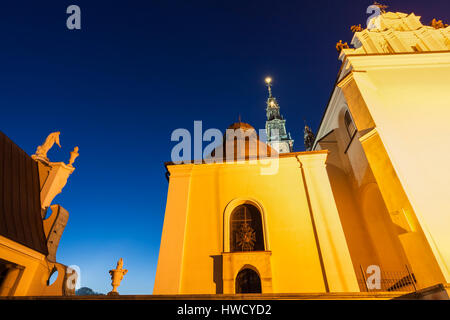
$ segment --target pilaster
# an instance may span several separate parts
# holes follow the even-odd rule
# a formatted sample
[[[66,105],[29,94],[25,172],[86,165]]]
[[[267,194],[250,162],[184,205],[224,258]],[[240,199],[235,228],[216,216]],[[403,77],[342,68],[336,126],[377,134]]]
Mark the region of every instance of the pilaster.
[[[359,292],[359,288],[342,226],[340,220],[325,165],[327,153],[316,153],[318,154],[299,155],[298,159],[301,163],[311,207],[314,223],[316,227],[319,245],[325,271],[327,284],[330,292]]]

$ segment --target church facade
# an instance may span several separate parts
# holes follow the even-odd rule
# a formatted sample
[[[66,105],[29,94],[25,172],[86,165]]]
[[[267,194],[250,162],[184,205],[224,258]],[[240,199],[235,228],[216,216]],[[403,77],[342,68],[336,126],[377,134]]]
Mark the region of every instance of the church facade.
[[[169,189],[161,245],[154,290],[154,294],[244,293],[255,289],[244,287],[255,277],[261,292],[323,292],[329,289],[337,291],[356,291],[358,286],[325,167],[327,151],[303,152],[281,154],[277,157],[264,159],[261,151],[265,144],[259,141],[260,146],[257,151],[251,149],[244,154],[251,158],[219,163],[187,164],[166,164],[169,175]],[[234,130],[255,131],[249,124],[237,123],[231,126]],[[262,167],[279,167],[275,174],[261,175]],[[324,273],[329,273],[326,282]],[[235,142],[224,140],[225,144]],[[243,281],[235,281],[242,276]]]
[[[407,292],[442,284],[449,292],[450,240],[450,205],[447,194],[450,186],[450,153],[447,148],[450,129],[446,122],[448,113],[450,61],[450,27],[424,26],[415,14],[384,12],[373,21],[376,28],[356,30],[352,43],[355,48],[339,47],[342,66],[315,140],[308,142],[308,152],[295,152],[278,149],[268,141],[268,146],[259,140],[256,148],[224,138],[224,148],[230,144],[245,156],[220,163],[166,163],[169,179],[167,203],[153,294],[313,293]],[[278,120],[279,108],[269,90],[267,110],[269,138],[272,119]],[[253,127],[239,122],[229,127],[245,134],[253,132]],[[378,274],[381,287],[369,288],[367,277]],[[273,174],[261,174],[263,167],[274,166],[278,168]],[[269,149],[277,157],[268,157],[264,149]]]

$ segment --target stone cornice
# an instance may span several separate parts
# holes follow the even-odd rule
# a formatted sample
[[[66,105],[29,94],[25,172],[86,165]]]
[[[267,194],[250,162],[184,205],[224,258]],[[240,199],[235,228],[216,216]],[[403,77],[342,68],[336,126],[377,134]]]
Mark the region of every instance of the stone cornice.
[[[450,50],[448,51],[443,51],[412,53],[377,54],[362,54],[348,55],[347,58],[355,70],[362,70],[377,68],[408,68],[422,66],[431,66],[438,67],[441,65],[450,65]]]
[[[4,248],[7,250],[11,250],[15,252],[20,255],[21,255],[41,261],[45,259],[45,255],[38,252],[19,243],[9,239],[0,235],[0,248]]]
[[[378,131],[377,128],[374,128],[359,138],[359,141],[362,143],[368,140],[373,137],[373,136],[378,135]]]

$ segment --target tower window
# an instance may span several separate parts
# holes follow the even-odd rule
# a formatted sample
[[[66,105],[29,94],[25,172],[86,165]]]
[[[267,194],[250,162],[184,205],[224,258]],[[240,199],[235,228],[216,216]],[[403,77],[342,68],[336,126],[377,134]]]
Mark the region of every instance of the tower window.
[[[348,110],[345,113],[344,117],[345,127],[350,138],[351,140],[356,132],[356,127],[352,119]]]
[[[230,252],[249,251],[264,251],[264,243],[262,223],[261,215],[259,211],[255,206],[248,204],[244,204],[235,208],[231,215],[230,224]]]

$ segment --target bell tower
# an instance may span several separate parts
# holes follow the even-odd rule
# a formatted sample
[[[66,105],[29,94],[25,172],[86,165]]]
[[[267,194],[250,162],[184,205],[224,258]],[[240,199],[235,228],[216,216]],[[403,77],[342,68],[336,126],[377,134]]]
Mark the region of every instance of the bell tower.
[[[274,149],[279,153],[288,153],[293,151],[293,144],[294,140],[292,140],[289,132],[287,134],[285,124],[286,121],[280,113],[280,108],[277,101],[275,97],[272,96],[272,80],[269,76],[265,80],[266,84],[267,84],[269,96],[267,100],[266,107],[266,114],[267,118],[265,127],[267,136],[267,143]]]

